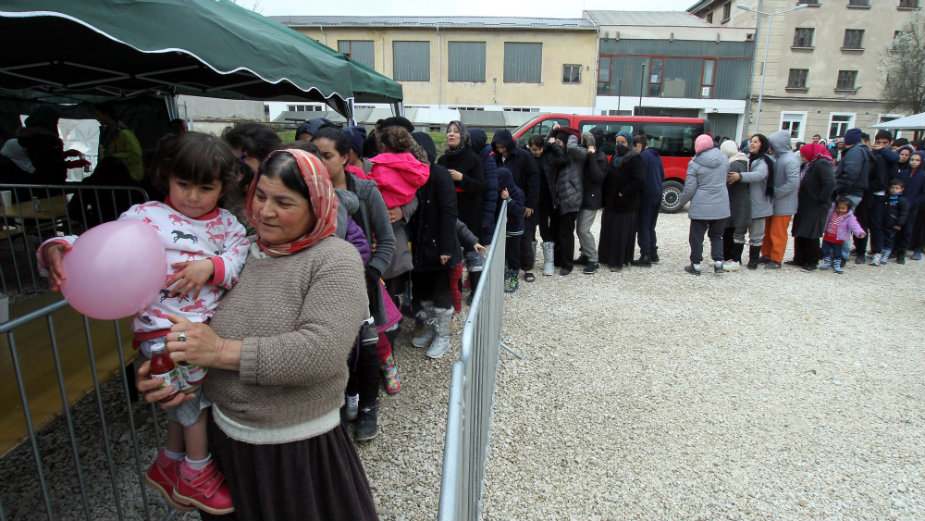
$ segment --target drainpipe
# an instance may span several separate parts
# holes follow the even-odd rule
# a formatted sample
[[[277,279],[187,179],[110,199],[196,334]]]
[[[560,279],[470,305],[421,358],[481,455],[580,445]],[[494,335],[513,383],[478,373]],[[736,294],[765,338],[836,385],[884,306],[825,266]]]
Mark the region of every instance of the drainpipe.
[[[752,101],[752,92],[755,62],[756,58],[758,38],[760,29],[760,16],[756,15],[756,23],[755,32],[753,36],[753,43],[752,66],[747,84],[746,103],[744,127],[744,134],[743,139],[748,139],[749,135]],[[758,0],[758,11],[763,11],[763,0]]]
[[[439,24],[436,28],[437,41],[438,61],[437,75],[438,91],[438,109],[442,107],[442,79],[441,75],[442,71],[442,50],[440,30]]]

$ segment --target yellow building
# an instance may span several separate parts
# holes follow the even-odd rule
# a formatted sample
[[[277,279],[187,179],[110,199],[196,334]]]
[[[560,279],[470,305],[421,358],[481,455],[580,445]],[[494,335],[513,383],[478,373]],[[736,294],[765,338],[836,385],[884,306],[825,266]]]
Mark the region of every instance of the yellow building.
[[[417,117],[419,121],[443,121],[440,112],[464,114],[487,120],[484,124],[515,125],[533,112],[591,113],[595,100],[597,57],[597,29],[586,19],[471,17],[385,17],[277,16],[271,18],[352,57],[403,85],[405,108],[431,113],[429,118]]]

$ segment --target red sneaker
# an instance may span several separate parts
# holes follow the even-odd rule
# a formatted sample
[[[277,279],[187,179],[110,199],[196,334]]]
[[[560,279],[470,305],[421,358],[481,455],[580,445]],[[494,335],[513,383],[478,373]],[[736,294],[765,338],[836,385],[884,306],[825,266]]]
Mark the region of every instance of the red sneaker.
[[[145,483],[159,492],[173,509],[186,512],[196,510],[191,505],[179,502],[173,497],[173,493],[179,474],[179,461],[170,460],[159,455],[154,464],[148,469],[143,478]],[[159,463],[164,463],[163,459],[169,461],[168,466],[163,466]]]
[[[177,469],[177,479],[173,496],[177,501],[181,501],[214,515],[224,515],[235,511],[231,498],[230,490],[224,480],[224,476],[211,461],[201,470],[197,472],[189,467],[184,460]],[[187,474],[195,473],[194,477],[188,479],[184,475],[184,469]]]

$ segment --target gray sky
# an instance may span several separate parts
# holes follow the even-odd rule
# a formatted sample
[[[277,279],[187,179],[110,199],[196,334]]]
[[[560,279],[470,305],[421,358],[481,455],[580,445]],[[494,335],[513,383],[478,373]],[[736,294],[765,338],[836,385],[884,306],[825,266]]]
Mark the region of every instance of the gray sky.
[[[239,5],[253,9],[266,16],[287,15],[425,16],[514,16],[537,17],[580,17],[582,10],[623,10],[682,11],[695,4],[696,0],[603,0],[474,0],[458,0],[454,2],[425,2],[413,0],[346,0],[340,1],[324,0],[236,0]]]

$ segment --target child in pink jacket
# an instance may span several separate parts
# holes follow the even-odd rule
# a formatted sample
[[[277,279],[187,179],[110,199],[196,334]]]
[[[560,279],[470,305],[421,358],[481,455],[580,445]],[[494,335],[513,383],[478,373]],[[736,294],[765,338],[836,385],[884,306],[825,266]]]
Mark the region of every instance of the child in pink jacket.
[[[819,269],[826,270],[833,267],[834,273],[843,274],[842,261],[842,252],[843,244],[850,239],[852,233],[859,238],[864,238],[866,234],[851,210],[852,204],[851,200],[841,195],[836,201],[828,213],[822,244],[823,263]]]

